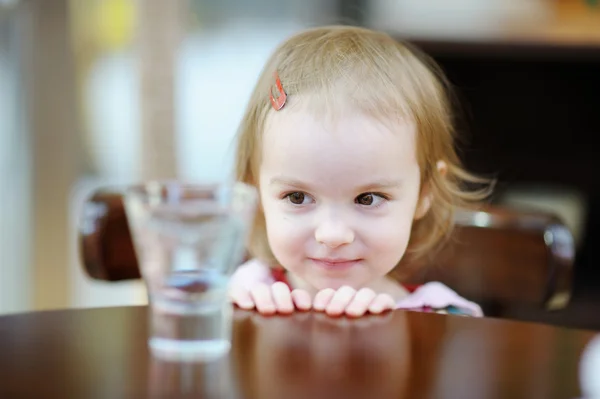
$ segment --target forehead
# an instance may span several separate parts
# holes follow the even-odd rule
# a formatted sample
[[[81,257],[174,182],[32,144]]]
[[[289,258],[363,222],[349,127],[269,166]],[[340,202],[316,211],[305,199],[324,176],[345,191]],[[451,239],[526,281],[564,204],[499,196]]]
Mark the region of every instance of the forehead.
[[[366,180],[370,178],[397,178],[418,169],[415,144],[416,132],[414,123],[401,118],[384,120],[349,110],[341,113],[334,119],[322,117],[299,102],[294,102],[280,111],[271,111],[266,121],[263,141],[261,171],[292,176],[300,179],[305,177],[327,181],[351,177]]]

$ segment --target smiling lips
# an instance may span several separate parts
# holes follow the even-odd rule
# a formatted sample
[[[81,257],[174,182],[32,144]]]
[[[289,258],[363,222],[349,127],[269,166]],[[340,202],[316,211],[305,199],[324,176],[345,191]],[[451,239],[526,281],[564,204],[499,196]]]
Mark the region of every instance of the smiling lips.
[[[344,259],[338,258],[340,259],[324,258],[311,258],[312,261],[318,266],[327,270],[331,270],[340,271],[345,270],[357,265],[360,261],[360,259]]]

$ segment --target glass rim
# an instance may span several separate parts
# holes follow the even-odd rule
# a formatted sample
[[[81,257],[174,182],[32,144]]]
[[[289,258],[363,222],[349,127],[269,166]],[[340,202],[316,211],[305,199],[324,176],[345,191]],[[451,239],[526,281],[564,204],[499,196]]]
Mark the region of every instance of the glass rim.
[[[181,194],[189,193],[189,199],[199,199],[203,198],[208,200],[215,199],[226,193],[234,197],[234,193],[241,190],[247,194],[257,196],[257,191],[256,187],[244,182],[232,180],[224,181],[208,181],[204,182],[186,181],[174,179],[158,180],[151,180],[133,185],[126,188],[124,192],[125,196],[133,196],[146,199],[153,198],[163,198],[167,196],[170,191]],[[197,197],[193,194],[204,194]],[[180,195],[176,195],[175,198],[180,198]]]

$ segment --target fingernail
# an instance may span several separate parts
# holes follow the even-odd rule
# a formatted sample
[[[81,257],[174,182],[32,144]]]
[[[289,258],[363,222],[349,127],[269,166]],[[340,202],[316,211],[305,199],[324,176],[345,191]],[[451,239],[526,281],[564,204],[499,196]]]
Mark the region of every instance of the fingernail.
[[[335,309],[327,309],[326,313],[331,316],[338,316],[342,314],[343,312],[343,310],[337,309],[333,308]]]
[[[266,307],[264,308],[262,313],[269,314],[274,314],[276,311],[277,310],[273,307]]]
[[[280,312],[278,313],[287,314],[292,313],[294,309],[293,307],[289,307],[285,306],[286,307],[281,307],[278,311]]]

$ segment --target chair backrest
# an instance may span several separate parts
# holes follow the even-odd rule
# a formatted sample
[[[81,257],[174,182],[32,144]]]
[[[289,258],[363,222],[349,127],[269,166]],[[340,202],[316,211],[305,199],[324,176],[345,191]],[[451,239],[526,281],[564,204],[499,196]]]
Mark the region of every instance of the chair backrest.
[[[141,277],[124,206],[121,189],[103,188],[94,192],[84,204],[79,227],[79,243],[80,255],[84,269],[91,278],[99,280],[114,281],[137,279]]]
[[[520,306],[550,310],[556,310],[566,307],[570,299],[575,249],[573,237],[567,227],[554,215],[540,212],[525,212],[488,205],[477,211],[460,210],[456,216],[456,226],[446,244],[438,251],[414,264],[407,266],[414,270],[407,282],[415,284],[431,281],[441,281],[465,297],[480,303],[488,315],[501,315],[510,308]]]
[[[486,206],[478,211],[458,211],[456,219],[457,225],[448,242],[442,249],[416,263],[401,265],[412,272],[406,283],[416,284],[432,281],[441,281],[465,297],[482,304],[486,315],[501,316],[504,308],[518,306],[535,307],[541,309],[555,309],[565,307],[569,299],[575,250],[572,235],[562,222],[553,215],[538,212],[526,213],[504,208]],[[81,256],[84,268],[88,275],[95,279],[114,281],[140,278],[140,273],[128,225],[120,190],[107,188],[95,191],[85,204],[79,230]]]

